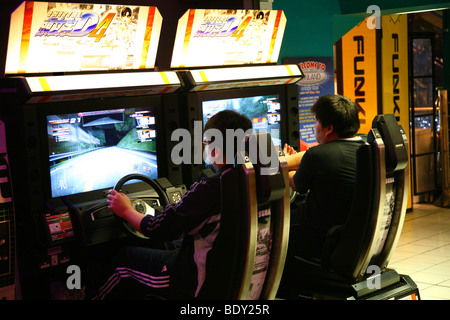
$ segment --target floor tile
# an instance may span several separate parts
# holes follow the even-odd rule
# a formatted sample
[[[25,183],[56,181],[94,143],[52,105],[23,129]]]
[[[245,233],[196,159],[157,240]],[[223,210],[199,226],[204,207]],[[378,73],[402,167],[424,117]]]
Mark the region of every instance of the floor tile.
[[[419,289],[420,296],[422,300],[450,300],[450,208],[443,208],[435,206],[431,204],[414,204],[412,211],[406,214],[401,236],[391,259],[389,267],[396,269],[399,273],[409,275],[417,285]]]
[[[420,293],[421,296],[427,297],[431,300],[437,300],[439,299],[450,300],[450,287],[438,286],[432,286],[430,287],[425,289],[421,292]]]

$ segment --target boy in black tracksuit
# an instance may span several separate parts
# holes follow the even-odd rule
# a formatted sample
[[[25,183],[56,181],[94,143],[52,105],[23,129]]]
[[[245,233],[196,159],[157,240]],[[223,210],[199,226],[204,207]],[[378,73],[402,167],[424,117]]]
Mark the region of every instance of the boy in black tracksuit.
[[[113,274],[99,290],[95,298],[99,299],[108,298],[135,298],[130,294],[155,293],[152,289],[157,289],[156,294],[166,296],[170,298],[195,298],[199,292],[205,277],[205,266],[208,253],[211,249],[220,227],[220,176],[230,165],[225,163],[226,156],[225,147],[210,146],[212,141],[204,140],[206,154],[217,171],[212,177],[202,177],[193,184],[178,203],[168,205],[158,214],[154,217],[149,215],[144,216],[132,209],[129,197],[114,190],[110,191],[107,202],[112,211],[129,222],[134,228],[150,238],[163,241],[174,240],[183,237],[182,245],[179,249],[171,250],[158,250],[150,248],[142,248],[128,247],[120,254],[115,263]],[[229,109],[218,113],[209,119],[205,127],[205,133],[209,129],[217,129],[222,133],[223,141],[223,146],[226,146],[226,129],[241,129],[246,131],[252,128],[251,120]],[[236,153],[237,147],[235,142],[234,153]]]

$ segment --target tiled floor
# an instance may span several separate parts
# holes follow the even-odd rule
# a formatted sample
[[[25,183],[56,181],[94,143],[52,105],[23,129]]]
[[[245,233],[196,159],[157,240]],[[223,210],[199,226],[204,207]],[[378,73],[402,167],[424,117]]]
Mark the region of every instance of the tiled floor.
[[[392,258],[389,264],[389,268],[393,268],[400,273],[409,275],[418,286],[421,300],[450,300],[450,208],[443,208],[428,204],[414,204],[412,211],[407,213],[401,236]]]

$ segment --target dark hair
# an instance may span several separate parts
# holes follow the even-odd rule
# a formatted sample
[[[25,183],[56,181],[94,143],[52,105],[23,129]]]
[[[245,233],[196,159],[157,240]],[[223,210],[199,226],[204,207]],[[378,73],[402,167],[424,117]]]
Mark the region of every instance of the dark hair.
[[[354,102],[348,98],[341,95],[329,94],[321,97],[315,102],[310,111],[323,126],[333,125],[334,130],[340,138],[346,138],[354,136],[358,131],[360,127],[358,108]]]
[[[132,12],[130,8],[126,7],[122,9],[121,13],[121,17],[127,16],[127,13],[130,18],[132,16]]]
[[[226,146],[230,143],[227,139],[233,138],[233,152],[232,156],[234,157],[239,149],[241,145],[242,141],[238,141],[237,136],[230,136],[226,134],[227,129],[231,129],[235,131],[241,129],[245,132],[252,128],[252,123],[249,118],[244,115],[232,110],[224,110],[217,113],[210,118],[205,125],[205,132],[210,129],[215,129],[219,130],[223,138],[223,149],[222,151],[224,155],[227,155],[226,151]]]

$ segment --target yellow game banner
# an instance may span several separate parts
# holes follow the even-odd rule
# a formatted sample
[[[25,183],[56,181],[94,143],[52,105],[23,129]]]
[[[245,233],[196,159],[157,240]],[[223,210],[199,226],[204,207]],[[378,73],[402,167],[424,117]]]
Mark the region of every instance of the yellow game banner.
[[[381,43],[382,53],[382,99],[383,113],[390,114],[394,114],[399,124],[404,128],[408,141],[410,141],[409,122],[409,97],[408,72],[409,68],[408,57],[408,18],[405,13],[404,15],[392,15],[382,16],[381,25],[383,31]],[[411,207],[411,197],[408,197],[407,209]],[[411,190],[411,179],[410,182],[409,190]]]
[[[387,16],[383,16],[381,21],[382,25],[383,35],[381,42],[382,48],[382,86],[383,108],[383,113],[394,114],[398,121],[403,127],[409,139],[409,103],[408,70],[408,32],[407,15],[391,15]]]
[[[129,69],[148,69],[154,67],[162,22],[162,18],[156,7],[117,5],[65,3],[25,1],[12,13],[11,18],[5,74],[69,72]]]
[[[277,63],[280,50],[286,22],[284,11],[276,10],[220,10],[190,9],[179,19],[171,64],[171,68],[197,67],[231,65]]]
[[[379,103],[378,98],[377,49],[377,40],[376,29],[367,27],[367,18],[360,23],[342,37],[342,69],[343,95],[353,100],[358,105],[360,122],[361,126],[359,132],[367,134],[370,130],[372,126],[372,121],[379,112],[378,107]]]

